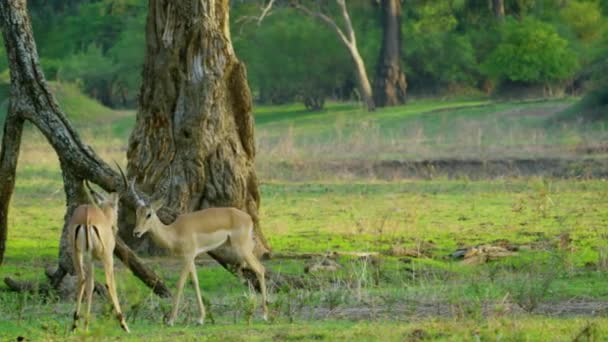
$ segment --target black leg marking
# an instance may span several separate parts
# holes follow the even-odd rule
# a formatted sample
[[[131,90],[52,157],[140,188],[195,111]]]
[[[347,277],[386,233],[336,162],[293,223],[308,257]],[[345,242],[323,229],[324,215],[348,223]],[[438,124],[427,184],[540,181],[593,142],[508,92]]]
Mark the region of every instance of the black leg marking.
[[[96,226],[92,226],[93,229],[99,241],[101,240],[100,234],[97,227]]]
[[[81,228],[82,228],[82,225],[77,225],[75,230],[74,241],[76,241]]]
[[[85,234],[86,248],[86,250],[89,250],[90,249],[89,240],[89,232],[86,226],[84,230]]]
[[[80,318],[77,312],[74,312],[73,317],[73,324],[71,330],[74,331],[77,327],[79,318]]]

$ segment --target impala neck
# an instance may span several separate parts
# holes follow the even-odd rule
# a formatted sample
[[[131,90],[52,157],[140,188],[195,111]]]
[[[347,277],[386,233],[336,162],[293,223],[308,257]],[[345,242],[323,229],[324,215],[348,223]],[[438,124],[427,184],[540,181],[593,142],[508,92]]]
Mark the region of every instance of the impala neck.
[[[162,247],[172,250],[176,244],[177,238],[173,229],[170,229],[170,226],[166,225],[159,219],[157,215],[153,215],[150,219],[149,218],[151,227],[149,231],[155,243]]]

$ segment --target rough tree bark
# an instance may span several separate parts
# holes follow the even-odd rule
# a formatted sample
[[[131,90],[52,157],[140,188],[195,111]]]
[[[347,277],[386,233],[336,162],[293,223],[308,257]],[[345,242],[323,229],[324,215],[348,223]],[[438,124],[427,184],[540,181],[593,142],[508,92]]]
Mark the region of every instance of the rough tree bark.
[[[82,180],[86,178],[99,185],[107,191],[123,190],[121,177],[87,146],[83,143],[59,107],[48,87],[41,69],[31,27],[24,0],[2,0],[0,4],[0,16],[5,46],[9,63],[11,82],[11,90],[9,102],[9,111],[5,125],[5,131],[0,162],[0,190],[2,190],[2,203],[0,210],[0,246],[4,246],[8,227],[6,220],[11,193],[14,189],[16,161],[18,156],[21,132],[24,120],[30,121],[41,131],[58,155],[64,179],[67,207],[66,217],[71,214],[71,210],[82,201]],[[141,263],[137,257],[123,244],[118,243],[115,252],[127,266],[159,295],[169,296],[170,292],[158,277]],[[72,265],[66,238],[64,227],[60,244],[59,267],[52,280],[55,283],[60,282],[62,277],[71,270]],[[128,202],[133,202],[133,198],[128,198]]]
[[[260,198],[254,165],[255,151],[250,91],[247,82],[245,67],[237,58],[233,50],[229,29],[229,0],[188,1],[150,0],[146,31],[146,54],[136,124],[129,141],[128,152],[128,177],[135,180],[136,188],[155,199],[163,198],[166,204],[178,212],[187,212],[210,207],[228,206],[240,208],[251,215],[255,223],[256,253],[259,257],[268,253],[270,249],[260,229],[258,214]],[[145,240],[133,239],[132,230],[121,231],[121,236],[134,248],[156,252],[156,248]],[[239,265],[226,248],[213,252],[212,257],[228,268]],[[133,227],[134,213],[120,215],[125,227]],[[167,214],[166,223],[174,219]]]
[[[8,113],[5,120],[2,145],[2,150],[0,154],[0,264],[3,264],[6,245],[9,207],[15,183],[16,170],[24,122],[24,119],[17,113],[15,108],[12,108],[12,102],[9,106]]]
[[[294,0],[291,3],[293,7],[312,17],[316,18],[330,27],[338,36],[348,50],[354,63],[356,75],[359,87],[360,94],[369,111],[373,111],[375,107],[374,99],[371,84],[368,77],[364,61],[359,52],[357,44],[356,37],[345,0],[336,0],[344,23],[344,30],[337,24],[335,20],[320,10],[313,10],[303,5],[300,1]]]
[[[374,84],[374,102],[378,107],[393,106],[405,103],[407,86],[406,79],[401,63],[401,46],[402,42],[401,25],[402,7],[401,0],[381,0],[381,4],[383,37],[380,53],[376,67],[376,76]]]

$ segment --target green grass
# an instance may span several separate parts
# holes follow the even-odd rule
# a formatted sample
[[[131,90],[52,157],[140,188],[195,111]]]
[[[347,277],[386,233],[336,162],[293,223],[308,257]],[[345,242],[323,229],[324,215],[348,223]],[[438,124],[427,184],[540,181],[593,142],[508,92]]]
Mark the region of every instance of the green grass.
[[[188,285],[176,328],[162,327],[163,317],[172,304],[156,297],[118,262],[116,270],[120,300],[133,332],[128,339],[168,340],[390,340],[427,339],[456,341],[461,340],[571,340],[586,328],[592,339],[607,335],[606,312],[597,310],[594,317],[573,318],[572,302],[591,303],[582,313],[590,317],[592,307],[608,301],[606,260],[601,251],[608,251],[607,183],[602,180],[562,180],[539,178],[521,178],[471,181],[467,179],[400,180],[385,182],[370,177],[348,178],[338,174],[318,173],[314,181],[307,181],[308,161],[403,159],[434,157],[492,157],[550,155],[573,156],[572,147],[601,143],[607,134],[602,123],[553,125],[550,120],[554,112],[572,101],[498,103],[474,100],[422,101],[369,113],[352,104],[329,104],[325,113],[307,113],[300,105],[256,107],[257,160],[262,192],[261,223],[275,254],[338,251],[378,251],[382,256],[371,264],[354,257],[338,257],[342,268],[334,273],[304,274],[304,266],[311,260],[277,259],[264,262],[272,271],[299,276],[307,282],[305,289],[271,287],[272,324],[262,324],[251,308],[260,306],[238,280],[217,265],[199,267],[200,284],[216,322],[201,328],[193,325],[196,313],[193,289]],[[9,237],[5,264],[0,267],[0,279],[7,276],[44,282],[43,268],[55,265],[65,206],[62,181],[56,158],[40,134],[28,128],[19,162],[16,187],[9,217]],[[31,340],[112,339],[123,337],[104,300],[96,297],[90,333],[67,334],[74,305],[72,300],[59,299],[56,295],[11,293],[0,283],[0,340],[24,336]],[[58,97],[67,96],[69,100],[59,100],[85,140],[106,159],[124,162],[124,148],[134,121],[134,112],[110,111],[75,95],[79,90],[72,85],[57,85]],[[449,256],[456,248],[503,242],[520,247],[515,255],[479,265],[467,265]],[[147,261],[173,288],[177,280],[176,261],[153,257]],[[302,162],[299,174],[282,177],[266,171],[284,162]],[[420,257],[390,256],[395,246],[422,252]],[[573,241],[560,249],[559,240],[566,232]]]
[[[271,341],[368,341],[375,340],[390,341],[425,340],[448,341],[481,340],[534,341],[570,341],[579,336],[590,341],[599,341],[608,334],[608,320],[604,318],[600,319],[548,319],[544,317],[531,316],[520,319],[497,318],[484,323],[468,320],[464,321],[434,320],[422,322],[394,322],[376,321],[366,322],[330,321],[316,322],[312,325],[282,323],[269,325],[258,323],[250,325],[209,325],[202,328],[190,326],[186,327],[162,328],[156,324],[138,322],[132,325],[133,334],[127,335],[121,333],[108,322],[101,322],[102,326],[92,327],[89,333],[79,333],[72,335],[66,333],[67,321],[46,319],[38,322],[0,322],[0,337],[14,339],[18,336],[23,336],[31,340],[73,340],[94,339],[136,341],[144,339],[148,341],[164,341],[170,339],[176,339],[186,341]]]
[[[608,127],[605,121],[583,122],[552,120],[556,115],[574,103],[577,99],[517,102],[497,102],[481,99],[454,99],[445,101],[429,100],[418,100],[399,107],[381,108],[374,112],[367,112],[356,104],[329,103],[323,112],[307,112],[301,104],[254,107],[259,168],[276,168],[276,161],[298,162],[305,160],[350,160],[354,159],[377,160],[389,159],[394,160],[452,157],[473,158],[571,156],[576,155],[574,148],[597,145],[608,139]],[[63,109],[81,132],[86,142],[97,148],[111,146],[126,141],[135,121],[133,111],[113,111],[88,98],[74,84],[49,82],[51,87]],[[0,88],[0,99],[7,95],[8,87],[5,83]]]
[[[64,82],[52,82],[47,82],[51,91],[60,105],[60,107],[69,119],[76,124],[85,123],[92,121],[104,121],[108,117],[115,115],[114,111],[104,106],[97,101],[89,97],[82,92],[76,84]],[[0,122],[4,122],[10,90],[10,85],[5,82],[0,82]]]

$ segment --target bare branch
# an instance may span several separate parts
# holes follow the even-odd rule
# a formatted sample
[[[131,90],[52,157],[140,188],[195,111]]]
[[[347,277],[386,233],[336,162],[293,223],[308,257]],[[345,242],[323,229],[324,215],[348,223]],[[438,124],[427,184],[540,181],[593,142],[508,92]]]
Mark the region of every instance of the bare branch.
[[[333,29],[346,46],[350,48],[352,41],[346,36],[342,30],[334,20],[325,14],[320,11],[314,11],[303,5],[299,2],[295,1],[291,3],[293,7],[301,11],[307,15],[318,19],[324,22]]]
[[[344,20],[345,21],[346,29],[351,44],[356,45],[356,40],[354,30],[352,26],[352,24],[348,11],[345,0],[336,0],[337,3],[341,9]]]
[[[260,16],[257,21],[257,25],[260,26],[265,17],[268,15],[272,8],[276,0],[270,0],[263,10]]]

